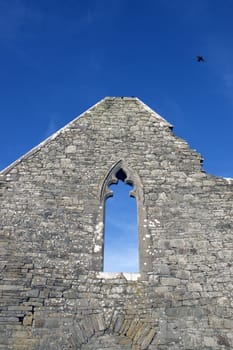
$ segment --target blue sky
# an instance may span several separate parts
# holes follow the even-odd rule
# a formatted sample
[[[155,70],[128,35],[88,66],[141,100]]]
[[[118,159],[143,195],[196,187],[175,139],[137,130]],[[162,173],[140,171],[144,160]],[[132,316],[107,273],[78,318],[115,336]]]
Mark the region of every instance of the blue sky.
[[[204,168],[211,173],[228,177],[233,177],[232,151],[233,147],[233,21],[233,0],[147,0],[141,1],[129,0],[0,0],[0,114],[1,118],[0,139],[0,170],[37,144],[54,131],[58,129],[105,96],[137,96],[173,124],[175,133],[185,139],[205,157]],[[206,58],[206,63],[196,63],[195,58],[199,53]]]
[[[110,188],[113,193],[113,197],[108,198],[105,205],[105,238],[104,261],[104,271],[113,272],[117,272],[121,271],[128,272],[139,272],[138,242],[137,219],[137,206],[136,199],[129,196],[129,192],[132,190],[132,186],[125,184],[120,180],[117,185],[115,184],[111,185]]]
[[[232,152],[233,148],[233,4],[231,0],[70,0],[0,0],[0,115],[1,119],[0,136],[0,170],[5,167],[102,98],[106,96],[136,96],[174,125],[174,133],[188,141],[190,145],[204,156],[204,169],[209,173],[227,177],[233,177]],[[204,55],[206,63],[197,63],[195,59],[196,55]]]

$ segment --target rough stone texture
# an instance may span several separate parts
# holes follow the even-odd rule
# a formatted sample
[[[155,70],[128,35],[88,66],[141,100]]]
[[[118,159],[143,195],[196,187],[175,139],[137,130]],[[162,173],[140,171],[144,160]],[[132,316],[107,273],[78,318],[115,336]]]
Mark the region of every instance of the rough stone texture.
[[[233,256],[233,181],[205,174],[201,169],[202,157],[190,148],[187,143],[173,134],[171,125],[136,98],[106,98],[0,173],[0,350],[107,349],[162,350],[215,349],[233,349]],[[106,274],[102,272],[103,221],[105,199],[110,195],[108,185],[117,181],[116,172],[122,168],[127,175],[125,182],[133,182],[138,208],[140,275],[120,274]]]

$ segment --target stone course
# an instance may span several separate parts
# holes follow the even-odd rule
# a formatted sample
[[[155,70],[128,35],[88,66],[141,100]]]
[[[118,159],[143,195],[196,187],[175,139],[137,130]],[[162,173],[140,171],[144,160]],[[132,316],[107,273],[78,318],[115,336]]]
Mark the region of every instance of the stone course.
[[[0,173],[0,350],[40,350],[71,349],[92,350],[96,349],[171,350],[212,350],[233,349],[233,180],[206,174],[202,169],[202,157],[183,140],[174,135],[169,123],[136,98],[105,98]],[[108,186],[117,180],[117,172],[121,168],[127,175],[126,181],[134,184],[132,195],[137,199],[138,218],[140,274],[103,273],[104,202],[110,194]]]

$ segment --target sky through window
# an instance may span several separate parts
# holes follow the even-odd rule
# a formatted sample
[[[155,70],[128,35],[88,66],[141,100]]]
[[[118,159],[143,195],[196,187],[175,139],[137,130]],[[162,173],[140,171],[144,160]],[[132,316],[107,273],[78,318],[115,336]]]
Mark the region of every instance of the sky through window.
[[[117,184],[110,185],[110,189],[113,191],[113,197],[108,198],[105,203],[105,228],[104,251],[104,272],[138,272],[139,268],[139,261],[137,219],[137,208],[136,199],[129,196],[129,192],[132,190],[132,186],[126,184],[119,180]]]

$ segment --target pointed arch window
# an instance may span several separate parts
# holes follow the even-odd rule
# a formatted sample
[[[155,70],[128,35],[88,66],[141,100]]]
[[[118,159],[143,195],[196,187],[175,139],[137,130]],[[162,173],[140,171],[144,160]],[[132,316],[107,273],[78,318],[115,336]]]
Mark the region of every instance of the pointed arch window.
[[[151,245],[150,238],[147,233],[146,216],[146,212],[144,204],[142,183],[137,173],[128,166],[125,161],[121,160],[112,166],[112,167],[108,172],[101,186],[100,195],[100,210],[97,218],[94,243],[94,248],[92,264],[92,270],[101,272],[104,268],[104,245],[105,223],[106,205],[108,198],[113,196],[113,190],[111,185],[118,184],[118,182],[126,187],[131,187],[131,191],[126,195],[134,198],[136,203],[135,203],[137,214],[137,238],[138,244],[137,257],[140,275],[151,271],[151,256],[149,252]],[[119,263],[114,270],[120,272],[127,272],[123,271]]]
[[[104,265],[103,270],[107,272],[109,271],[114,272],[124,271],[125,272],[139,272],[138,234],[137,231],[137,204],[135,198],[129,191],[133,189],[133,185],[131,181],[127,181],[127,175],[121,167],[116,173],[117,183],[109,185],[111,193],[105,203],[104,239],[103,252]]]

